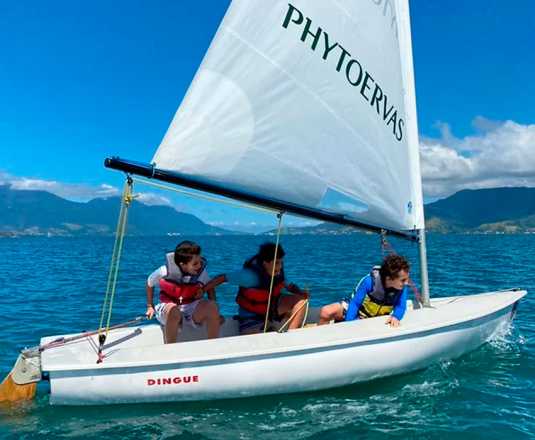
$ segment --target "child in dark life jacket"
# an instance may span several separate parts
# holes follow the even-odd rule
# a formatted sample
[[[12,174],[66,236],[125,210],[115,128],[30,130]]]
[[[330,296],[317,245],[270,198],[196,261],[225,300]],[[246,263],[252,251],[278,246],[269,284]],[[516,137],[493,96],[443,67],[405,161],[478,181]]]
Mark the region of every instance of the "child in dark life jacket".
[[[183,241],[177,245],[175,252],[166,253],[166,264],[158,268],[148,277],[146,289],[147,299],[147,309],[146,314],[149,319],[155,315],[159,322],[165,327],[165,343],[176,343],[178,329],[183,320],[191,322],[194,326],[206,323],[208,338],[215,338],[219,336],[220,322],[218,307],[215,301],[215,290],[207,289],[209,300],[202,299],[203,292],[202,288],[210,281],[206,268],[206,260],[201,257],[201,249],[199,245],[190,241]],[[153,302],[154,294],[154,289],[158,284],[160,291],[159,303],[155,307]]]
[[[279,244],[278,248],[274,243],[265,243],[260,246],[258,253],[246,261],[241,270],[216,276],[204,289],[214,288],[221,283],[227,282],[240,286],[236,299],[239,306],[238,316],[240,324],[240,334],[250,334],[260,332],[264,329],[266,314],[269,320],[279,321],[291,319],[288,325],[288,329],[294,329],[300,327],[304,318],[305,308],[305,301],[308,296],[308,292],[303,291],[293,283],[287,284],[284,274],[283,263],[284,251]],[[269,300],[269,293],[273,271],[274,275],[271,297]]]
[[[385,323],[393,327],[398,327],[405,313],[408,294],[408,286],[410,265],[404,257],[397,255],[388,255],[380,267],[374,267],[371,273],[362,278],[356,287],[352,296],[337,303],[324,306],[320,312],[320,325],[328,323],[332,320],[339,321],[348,321],[384,315],[389,315]]]

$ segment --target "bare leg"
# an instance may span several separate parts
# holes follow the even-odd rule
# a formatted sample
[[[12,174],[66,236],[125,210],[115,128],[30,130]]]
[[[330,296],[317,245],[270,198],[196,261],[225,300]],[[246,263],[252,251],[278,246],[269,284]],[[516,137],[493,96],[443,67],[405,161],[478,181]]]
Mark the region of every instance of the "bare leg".
[[[300,328],[303,322],[304,316],[306,310],[305,301],[300,295],[289,295],[287,296],[283,296],[279,301],[278,308],[278,312],[280,316],[284,316],[284,318],[290,318],[295,312],[295,316],[291,320],[288,325],[288,329],[293,329]]]
[[[320,315],[319,324],[320,325],[328,324],[331,320],[339,321],[343,321],[343,309],[341,303],[334,303],[322,307],[320,311]]]
[[[177,306],[171,308],[167,314],[166,320],[165,331],[165,344],[171,343],[175,343],[177,339],[178,328],[182,320],[182,315]]]
[[[213,301],[209,300],[201,300],[196,307],[192,317],[195,323],[198,324],[206,323],[207,327],[207,332],[208,338],[216,338],[219,336],[220,324],[220,319],[219,312],[217,304]]]

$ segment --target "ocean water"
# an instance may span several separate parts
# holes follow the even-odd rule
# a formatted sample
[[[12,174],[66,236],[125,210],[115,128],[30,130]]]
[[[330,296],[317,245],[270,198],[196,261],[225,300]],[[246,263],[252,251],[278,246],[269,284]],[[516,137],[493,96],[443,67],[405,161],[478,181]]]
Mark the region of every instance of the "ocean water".
[[[36,399],[26,404],[0,406],[0,438],[171,439],[278,439],[398,438],[513,439],[535,438],[535,289],[535,235],[431,235],[427,236],[431,296],[470,294],[512,287],[526,288],[531,292],[521,303],[513,326],[476,351],[450,362],[433,365],[422,371],[350,387],[311,393],[197,403],[169,403],[82,407],[49,406],[47,383],[40,382]],[[0,239],[0,374],[3,378],[10,370],[21,348],[37,344],[41,336],[74,332],[96,328],[99,322],[113,240],[109,238],[36,238]],[[298,236],[282,237],[286,252],[285,269],[288,279],[311,289],[313,305],[329,303],[350,292],[355,282],[382,258],[378,237],[371,235],[349,236]],[[144,283],[148,273],[162,263],[164,253],[174,248],[178,237],[126,238],[112,322],[121,322],[145,313]],[[240,267],[244,259],[254,253],[259,244],[274,237],[258,236],[222,236],[218,237],[191,237],[200,243],[209,262],[208,270],[213,275]],[[412,278],[419,281],[416,245],[393,239],[392,245],[413,262]],[[224,314],[235,313],[234,288],[220,286],[217,296]]]

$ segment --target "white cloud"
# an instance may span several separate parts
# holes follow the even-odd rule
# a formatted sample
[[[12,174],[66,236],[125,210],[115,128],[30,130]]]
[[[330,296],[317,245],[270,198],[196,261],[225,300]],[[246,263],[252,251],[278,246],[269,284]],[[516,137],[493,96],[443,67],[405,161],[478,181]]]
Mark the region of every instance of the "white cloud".
[[[22,190],[41,190],[49,192],[66,199],[80,201],[86,201],[95,198],[100,198],[118,196],[121,192],[116,188],[107,184],[102,184],[97,186],[93,186],[80,184],[72,184],[64,183],[52,180],[47,180],[13,176],[7,173],[0,173],[0,184],[9,184],[13,189]]]
[[[147,205],[157,205],[174,206],[169,198],[152,193],[136,193],[136,200]]]
[[[424,193],[426,197],[444,197],[462,189],[469,188],[473,189],[512,186],[535,186],[535,125],[524,125],[509,121],[500,122],[478,117],[472,122],[479,134],[460,138],[453,137],[448,124],[440,124],[442,137],[438,139],[422,138],[420,144],[422,173]]]
[[[7,173],[0,172],[0,184],[9,184],[13,189],[20,190],[40,190],[49,192],[66,199],[75,201],[84,202],[96,198],[104,198],[118,196],[121,194],[120,189],[108,184],[102,184],[97,186],[93,186],[80,184],[69,184],[56,181],[13,176]],[[154,193],[146,192],[139,193],[135,191],[136,200],[147,205],[157,205],[174,206],[169,198]]]

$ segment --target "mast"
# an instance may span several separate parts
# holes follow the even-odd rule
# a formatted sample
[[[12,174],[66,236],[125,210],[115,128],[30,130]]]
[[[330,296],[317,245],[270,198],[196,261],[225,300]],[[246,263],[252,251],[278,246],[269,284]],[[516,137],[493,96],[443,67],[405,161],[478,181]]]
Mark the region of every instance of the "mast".
[[[106,158],[104,164],[107,168],[119,170],[131,174],[138,175],[187,187],[198,190],[215,194],[285,212],[314,219],[357,228],[377,233],[384,231],[389,235],[412,241],[418,241],[418,235],[414,233],[390,230],[356,221],[347,216],[330,212],[325,210],[312,209],[308,207],[272,198],[265,197],[227,188],[218,183],[194,177],[174,171],[163,170],[156,168],[152,165],[121,159],[117,157]]]
[[[430,307],[430,297],[428,277],[428,272],[427,259],[426,248],[425,229],[423,228],[418,231],[419,255],[420,265],[421,279],[422,297],[423,307]]]
[[[405,87],[404,99],[407,110],[407,125],[408,153],[411,158],[410,162],[412,171],[410,176],[417,177],[412,180],[413,190],[418,199],[414,206],[417,211],[416,216],[419,220],[416,227],[418,234],[419,254],[421,277],[422,302],[424,307],[430,307],[430,299],[425,232],[425,224],[423,204],[423,198],[421,178],[420,161],[419,140],[417,119],[416,102],[411,30],[410,23],[409,2],[404,0],[396,2],[398,22],[398,37],[403,79],[403,83]]]

